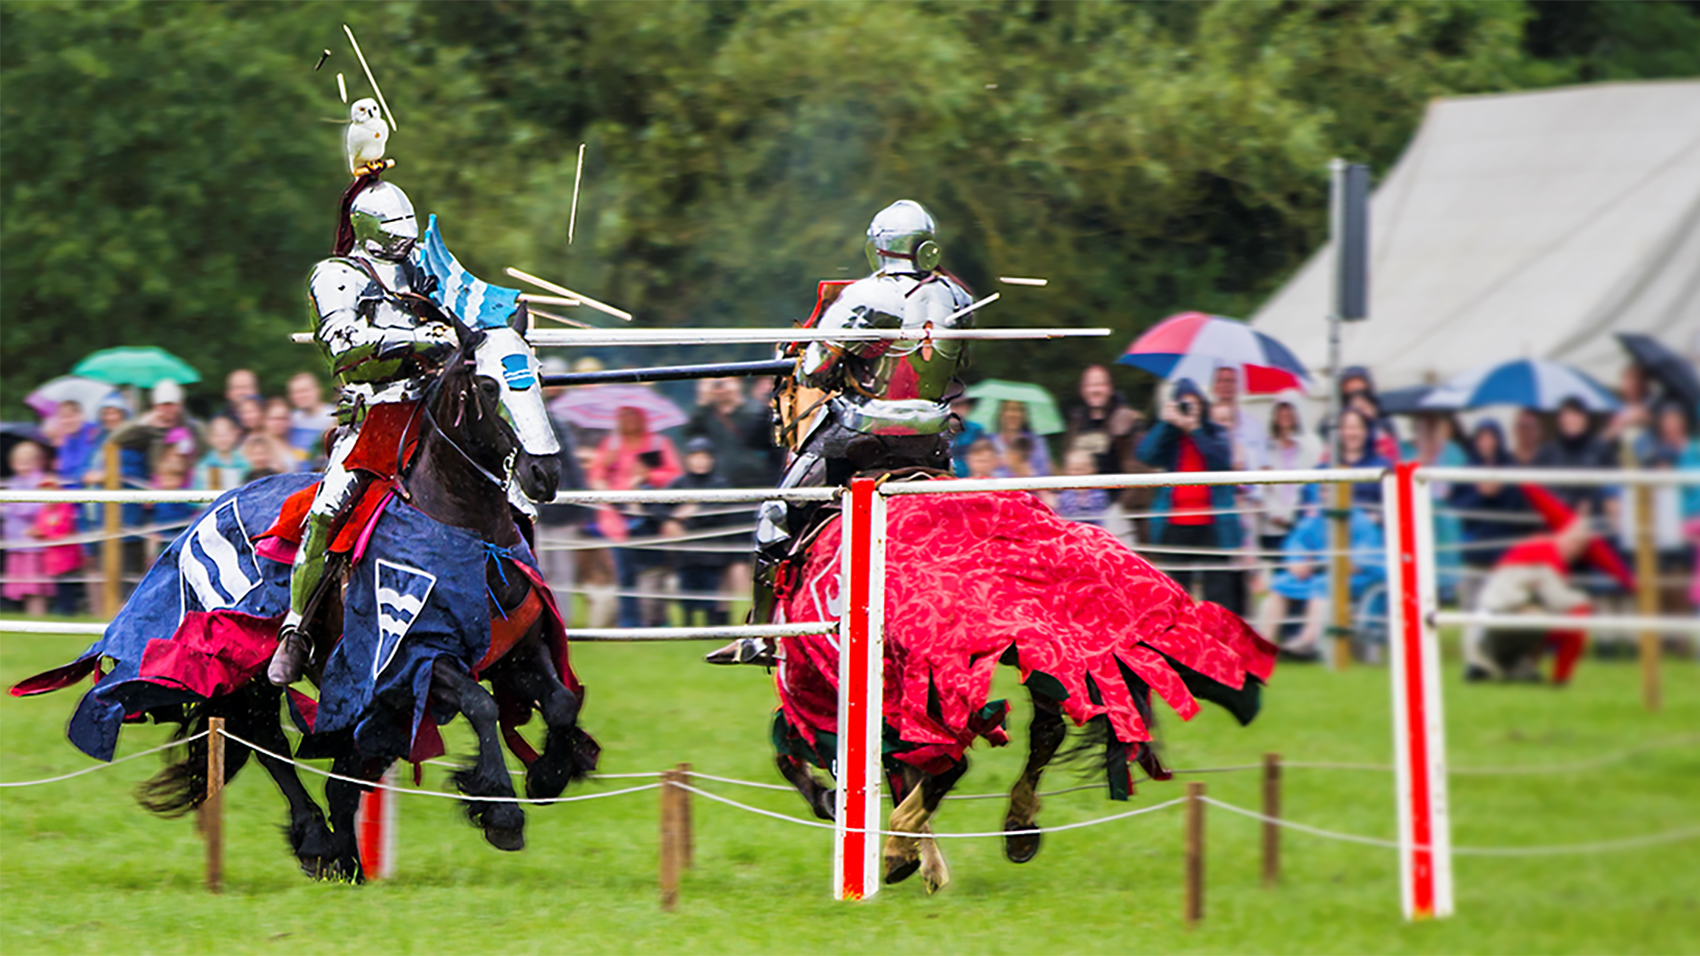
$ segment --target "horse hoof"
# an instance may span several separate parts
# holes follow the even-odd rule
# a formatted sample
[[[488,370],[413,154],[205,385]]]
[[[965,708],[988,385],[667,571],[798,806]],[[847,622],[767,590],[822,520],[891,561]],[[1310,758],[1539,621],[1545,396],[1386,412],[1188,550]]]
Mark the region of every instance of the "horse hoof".
[[[488,843],[497,849],[509,852],[516,852],[524,849],[525,841],[522,829],[504,829],[491,827],[483,829],[484,835]]]
[[[941,874],[923,873],[927,893],[929,896],[934,895],[944,888],[949,882],[949,877],[948,873]]]
[[[1021,864],[1031,861],[1038,853],[1041,843],[1041,832],[1036,826],[1019,824],[1012,820],[1006,820],[1005,827],[1006,835],[1004,843],[1006,857],[1011,863]]]
[[[886,871],[884,877],[884,883],[888,885],[894,885],[905,880],[916,872],[922,866],[919,858],[909,859],[886,857]]]
[[[812,803],[811,807],[817,818],[829,822],[834,822],[836,813],[836,789],[827,789],[819,792]]]

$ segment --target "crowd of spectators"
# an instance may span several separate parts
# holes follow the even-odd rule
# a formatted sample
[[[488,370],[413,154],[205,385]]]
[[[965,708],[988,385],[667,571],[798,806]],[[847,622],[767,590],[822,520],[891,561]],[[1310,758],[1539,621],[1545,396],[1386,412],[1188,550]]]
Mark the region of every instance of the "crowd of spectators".
[[[61,401],[35,431],[15,437],[8,450],[8,488],[230,489],[265,475],[315,469],[323,464],[325,433],[335,425],[334,408],[326,403],[319,379],[305,370],[289,378],[284,395],[266,399],[252,370],[236,369],[226,377],[223,403],[206,420],[188,413],[183,385],[168,379],[143,392],[115,390],[91,410],[74,400]],[[87,584],[96,566],[93,548],[80,543],[48,543],[100,530],[105,520],[98,506],[11,504],[4,505],[5,581],[0,596],[30,612],[50,606],[58,614],[87,610]],[[180,503],[135,503],[122,506],[124,573],[132,579],[200,511],[198,506]],[[44,543],[38,548],[19,545],[36,539]],[[145,394],[145,411],[132,407]]]
[[[1387,416],[1369,370],[1351,367],[1342,376],[1339,421],[1310,424],[1299,396],[1246,402],[1237,367],[1217,368],[1207,382],[1170,382],[1148,415],[1117,390],[1109,368],[1085,367],[1056,434],[1038,434],[1026,403],[1007,400],[977,416],[971,399],[952,403],[962,424],[951,446],[954,470],[960,476],[993,477],[1314,468],[1328,465],[1336,436],[1343,465],[1378,467],[1413,458],[1426,464],[1700,470],[1695,410],[1659,393],[1635,366],[1624,374],[1621,411],[1600,417],[1572,399],[1550,414],[1527,409],[1476,419],[1468,432],[1450,411]],[[1181,485],[1153,490],[1080,489],[1038,494],[1065,518],[1106,527],[1199,594],[1241,614],[1297,658],[1317,655],[1332,594],[1328,494],[1300,485],[1236,486]],[[240,368],[227,376],[222,400],[204,420],[186,412],[182,387],[163,381],[139,416],[119,393],[90,410],[66,401],[41,425],[39,438],[13,444],[8,487],[100,487],[115,479],[120,487],[226,489],[263,475],[320,467],[334,415],[314,374],[290,377],[282,395],[265,397],[253,372]],[[539,518],[545,575],[565,594],[585,593],[592,625],[631,627],[670,623],[669,602],[711,624],[729,621],[729,596],[748,593],[749,506],[547,507]],[[610,428],[586,428],[559,410],[560,388],[545,392],[562,448],[563,487],[601,489],[768,487],[776,482],[784,460],[771,435],[770,380],[724,378],[699,381],[695,405],[677,428],[657,431],[643,407],[620,407]],[[1486,482],[1441,488],[1436,530],[1444,592],[1462,602],[1510,546],[1539,529],[1518,486]],[[79,609],[79,581],[95,564],[81,545],[48,546],[53,539],[98,528],[96,509],[7,504],[4,600],[69,612]],[[1655,490],[1656,544],[1661,573],[1672,579],[1692,576],[1700,515],[1700,487]],[[1380,485],[1353,485],[1348,522],[1351,601],[1366,601],[1382,581]],[[131,575],[194,514],[193,505],[125,505]],[[1597,523],[1621,550],[1633,549],[1634,512],[1611,487],[1555,487],[1564,504]],[[1667,611],[1694,607],[1684,587],[1666,588]]]

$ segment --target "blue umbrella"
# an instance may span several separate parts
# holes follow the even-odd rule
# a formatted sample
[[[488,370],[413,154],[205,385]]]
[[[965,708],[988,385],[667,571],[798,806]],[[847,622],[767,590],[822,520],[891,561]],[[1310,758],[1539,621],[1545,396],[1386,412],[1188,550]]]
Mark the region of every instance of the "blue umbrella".
[[[1421,409],[1470,409],[1498,405],[1510,405],[1544,411],[1554,411],[1567,399],[1577,399],[1590,412],[1608,412],[1617,409],[1620,403],[1609,391],[1589,376],[1569,366],[1545,360],[1522,359],[1479,368],[1459,375],[1437,388],[1418,404]]]

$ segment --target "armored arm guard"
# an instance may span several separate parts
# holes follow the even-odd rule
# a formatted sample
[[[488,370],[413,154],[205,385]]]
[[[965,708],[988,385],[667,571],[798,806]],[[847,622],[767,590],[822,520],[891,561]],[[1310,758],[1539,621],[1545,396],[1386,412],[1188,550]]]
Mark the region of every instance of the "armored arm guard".
[[[456,349],[457,335],[452,327],[439,322],[420,323],[413,313],[366,271],[347,259],[331,259],[320,262],[309,276],[309,293],[313,308],[315,338],[329,357],[335,374],[346,382],[384,383],[408,376],[421,360],[434,362]]]

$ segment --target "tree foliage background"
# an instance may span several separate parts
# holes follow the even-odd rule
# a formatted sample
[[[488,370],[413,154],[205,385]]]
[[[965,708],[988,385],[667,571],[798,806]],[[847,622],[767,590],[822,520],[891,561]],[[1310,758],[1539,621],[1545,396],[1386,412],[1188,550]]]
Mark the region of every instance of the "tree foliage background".
[[[783,325],[812,307],[814,280],[862,273],[861,233],[871,212],[905,195],[925,202],[940,220],[947,265],[983,291],[1000,275],[1048,276],[1046,290],[1009,289],[984,322],[1112,326],[1108,342],[980,348],[975,372],[1038,381],[1065,392],[1083,363],[1111,360],[1140,328],[1183,308],[1244,316],[1325,237],[1326,162],[1335,155],[1388,168],[1434,97],[1616,79],[1700,75],[1700,3],[1470,2],[1165,3],[931,2],[475,3],[0,3],[0,407],[13,416],[27,391],[100,346],[158,343],[202,369],[201,399],[212,399],[229,368],[255,367],[269,392],[317,356],[282,339],[306,325],[302,278],[329,246],[344,174],[335,72],[347,75],[351,98],[369,94],[340,26],[354,27],[400,123],[389,146],[400,165],[387,177],[409,191],[421,213],[438,212],[451,249],[484,279],[515,264],[632,309],[642,325]],[[578,144],[589,144],[575,243],[565,235]],[[652,350],[603,357],[619,362],[683,357]],[[1144,388],[1142,373],[1119,370],[1124,387]]]

